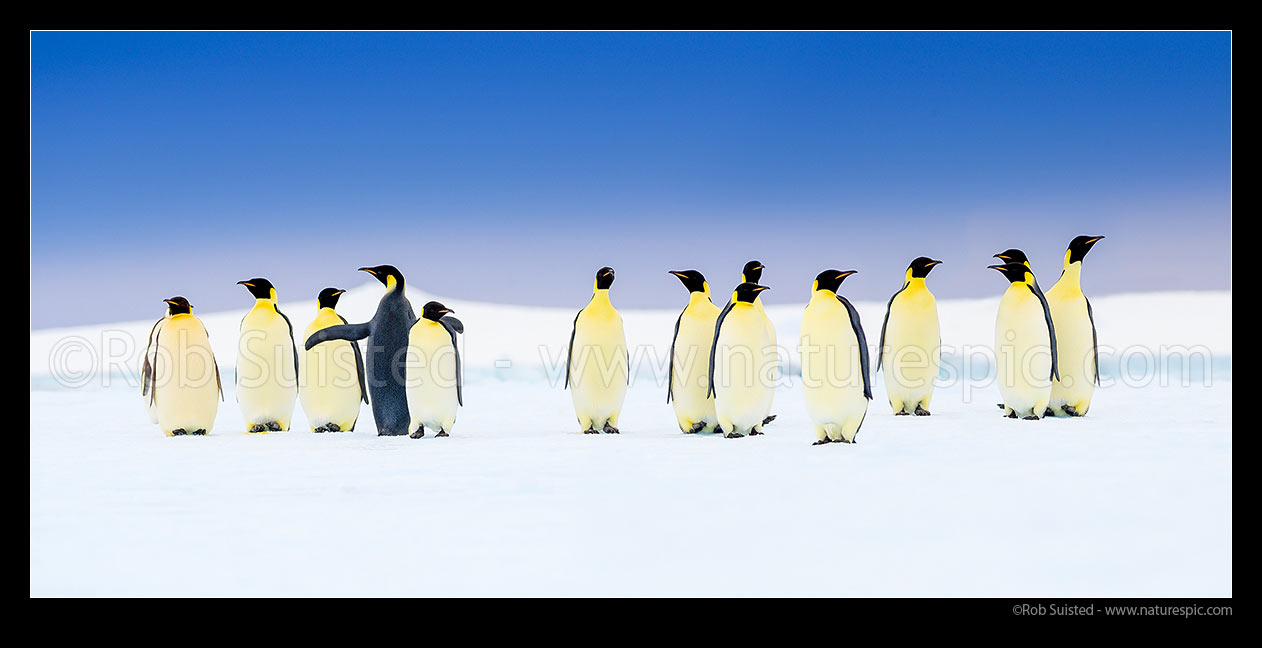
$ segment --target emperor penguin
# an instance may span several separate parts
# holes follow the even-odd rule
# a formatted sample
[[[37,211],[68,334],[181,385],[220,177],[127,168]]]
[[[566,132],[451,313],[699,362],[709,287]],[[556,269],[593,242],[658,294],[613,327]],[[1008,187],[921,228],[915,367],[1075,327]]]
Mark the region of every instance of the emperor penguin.
[[[1084,416],[1089,408],[1095,387],[1099,382],[1097,337],[1091,305],[1081,288],[1082,262],[1088,251],[1105,236],[1078,236],[1071,241],[1064,258],[1062,274],[1054,286],[1047,291],[1046,296],[1057,335],[1059,378],[1053,382],[1049,413],[1058,416]]]
[[[420,319],[411,327],[409,336],[406,395],[410,417],[411,439],[424,437],[426,426],[437,431],[436,437],[448,437],[455,422],[458,407],[463,405],[461,369],[457,335],[464,330],[462,322],[450,315],[453,311],[437,301],[430,301],[423,306]]]
[[[683,433],[692,433],[714,431],[717,424],[714,399],[708,393],[708,365],[715,327],[720,309],[712,303],[709,286],[701,272],[694,270],[668,271],[678,278],[689,292],[689,301],[677,319],[671,344],[667,402],[672,403],[678,425]]]
[[[906,270],[903,285],[889,300],[880,338],[877,371],[885,367],[885,383],[888,400],[895,415],[907,415],[928,416],[930,403],[939,371],[941,346],[940,326],[935,297],[926,286],[926,277],[934,267],[943,262],[922,256],[912,261]]]
[[[204,323],[191,314],[192,306],[182,295],[165,300],[169,313],[155,325],[152,342],[153,355],[146,348],[146,357],[150,371],[144,374],[142,392],[148,394],[150,410],[163,433],[168,436],[205,435],[213,428],[219,402],[223,397],[219,371]]]
[[[309,424],[315,433],[353,431],[360,412],[360,402],[368,403],[362,354],[357,341],[339,341],[315,348],[303,350],[299,357],[299,398]],[[334,310],[344,290],[328,287],[318,294],[316,318],[304,329],[304,340],[311,337],[315,332],[332,326],[345,325],[347,321]]]
[[[629,382],[629,355],[621,316],[610,301],[609,291],[615,276],[612,267],[603,267],[596,273],[593,294],[589,302],[575,317],[567,357],[566,387],[571,389],[572,400],[581,431],[586,434],[606,433],[618,434],[618,421]]]
[[[1047,301],[1030,269],[1025,263],[1013,261],[1006,264],[987,266],[1002,273],[1011,282],[1000,301],[995,330],[996,377],[1004,402],[1002,406],[1009,418],[1039,419],[1044,413],[1050,400],[1052,381],[1058,377],[1057,338]]]
[[[277,293],[271,282],[264,278],[258,277],[236,283],[245,287],[256,300],[255,304],[241,321],[236,370],[236,394],[249,434],[288,430],[297,398],[299,357],[294,341],[291,321],[277,308]]]
[[[829,269],[818,274],[813,285],[812,296],[803,314],[800,342],[802,381],[807,409],[815,428],[815,446],[832,442],[853,443],[865,417],[871,399],[869,350],[858,312],[850,302],[837,292],[844,279],[858,271]]]
[[[708,372],[708,395],[714,395],[717,423],[725,432],[726,439],[763,434],[759,428],[765,423],[766,409],[774,383],[775,352],[764,316],[760,314],[755,304],[758,294],[770,288],[745,281],[734,290],[732,297],[716,320]]]
[[[775,352],[772,358],[772,364],[768,369],[772,374],[772,380],[779,367],[779,359],[776,332],[773,324],[764,307],[760,295],[755,297],[754,307],[763,319],[770,345]],[[759,284],[765,267],[759,260],[751,260],[745,264],[742,270],[742,283],[748,283]],[[766,396],[764,419],[757,427],[755,434],[761,434],[761,428],[765,425],[771,423],[777,416],[770,414],[774,398],[774,387]]]
[[[310,349],[321,343],[333,340],[355,341],[367,338],[365,366],[374,418],[379,436],[398,436],[408,434],[410,422],[405,388],[406,374],[406,355],[410,329],[417,319],[411,306],[404,293],[405,281],[400,271],[391,265],[358,268],[376,277],[387,288],[373,317],[369,322],[331,326],[317,331],[306,339],[305,348]]]

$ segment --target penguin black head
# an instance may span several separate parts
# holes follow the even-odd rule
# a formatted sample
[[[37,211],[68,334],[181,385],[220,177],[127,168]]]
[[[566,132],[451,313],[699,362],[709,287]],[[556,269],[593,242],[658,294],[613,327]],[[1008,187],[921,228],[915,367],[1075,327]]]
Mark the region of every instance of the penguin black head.
[[[988,268],[998,270],[1012,283],[1024,281],[1027,273],[1031,273],[1030,269],[1022,262],[1013,261],[1003,264],[987,266]]]
[[[935,260],[922,256],[912,261],[908,268],[913,278],[925,278],[935,266],[943,262],[939,260]]]
[[[608,290],[614,281],[615,275],[614,270],[610,267],[603,267],[596,273],[595,282],[595,288],[599,290]]]
[[[815,280],[815,291],[826,290],[836,293],[846,277],[857,273],[857,270],[852,270],[842,271],[834,269],[829,269],[818,274]]]
[[[689,291],[690,293],[701,292],[703,293],[707,291],[706,281],[702,273],[696,270],[687,270],[683,271],[667,271],[671,274],[677,277]]]
[[[736,287],[735,292],[735,300],[740,302],[751,303],[757,298],[760,292],[771,289],[769,287],[756,284],[752,282],[745,282]]]
[[[404,278],[400,271],[395,267],[391,265],[380,265],[378,266],[357,268],[361,271],[369,272],[388,288],[392,287],[392,278],[395,286],[402,286],[404,282]]]
[[[179,296],[166,299],[163,301],[168,304],[169,313],[172,315],[185,314],[190,314],[192,307],[186,298]]]
[[[437,322],[444,316],[455,311],[445,307],[442,303],[435,301],[431,301],[426,303],[422,309],[422,318],[432,321]]]
[[[751,260],[744,265],[742,272],[742,278],[744,282],[752,283],[756,284],[761,279],[762,271],[766,268],[762,263],[756,260]]]
[[[328,308],[332,309],[336,307],[341,295],[345,290],[330,287],[322,290],[318,296],[318,308]]]
[[[1012,248],[992,256],[1000,259],[1006,263],[1010,263],[1015,262],[1024,264],[1028,266],[1028,259],[1024,252],[1018,249]]]
[[[236,283],[245,286],[254,297],[258,299],[272,299],[275,295],[275,291],[274,287],[270,281],[264,278],[258,277]]]
[[[1085,257],[1087,253],[1097,242],[1106,237],[1102,236],[1084,236],[1076,236],[1070,243],[1067,251],[1068,257],[1067,263],[1081,262]]]

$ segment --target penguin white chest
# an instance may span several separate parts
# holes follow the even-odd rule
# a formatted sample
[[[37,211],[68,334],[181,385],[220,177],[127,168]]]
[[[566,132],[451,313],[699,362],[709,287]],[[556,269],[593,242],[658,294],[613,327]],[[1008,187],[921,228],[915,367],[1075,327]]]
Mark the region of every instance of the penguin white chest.
[[[359,415],[362,398],[357,364],[352,342],[344,340],[333,340],[299,351],[299,397],[309,425],[313,428],[335,423],[343,432],[353,429]],[[318,331],[330,326],[341,325],[342,321],[335,315],[320,314],[306,329],[302,339],[306,340]]]
[[[749,303],[737,302],[724,318],[716,342],[713,376],[716,412],[720,425],[728,433],[747,434],[753,427],[761,425],[774,389],[775,351],[764,316]]]
[[[701,422],[715,423],[715,409],[713,396],[708,396],[708,367],[711,347],[714,339],[714,327],[719,311],[706,299],[702,304],[690,306],[683,312],[679,322],[679,330],[674,342],[674,354],[672,358],[671,394],[674,411],[681,428],[690,428],[693,424]]]
[[[181,429],[188,433],[194,433],[200,430],[211,431],[216,417],[219,400],[218,378],[212,350],[204,327],[200,321],[189,314],[173,316],[162,324],[156,336],[154,400],[158,423],[164,434],[171,435],[172,431]]]
[[[1080,291],[1058,290],[1059,284],[1046,294],[1056,333],[1059,379],[1052,384],[1051,408],[1059,413],[1062,405],[1070,405],[1080,414],[1086,413],[1094,392],[1096,369],[1094,332],[1087,308],[1086,298]]]
[[[928,409],[940,367],[940,326],[935,297],[927,290],[909,287],[891,301],[885,336],[885,350],[880,350],[887,395],[897,411],[901,405],[910,413],[918,404]]]
[[[581,426],[587,424],[600,431],[606,421],[615,428],[626,395],[629,371],[625,335],[621,316],[608,304],[596,302],[581,311],[576,320],[569,367],[571,397]]]
[[[777,344],[777,334],[773,323],[763,306],[761,296],[755,299],[754,304],[764,321],[766,341],[774,353],[769,357],[770,366],[768,370],[771,377],[772,388],[766,392],[763,413],[764,419],[771,413],[775,392],[774,386],[779,378],[779,352]]]
[[[439,323],[422,318],[410,329],[406,368],[406,397],[411,421],[410,431],[415,432],[420,425],[431,430],[450,432],[456,418],[458,407],[456,350],[449,331]]]
[[[295,363],[295,348],[287,322],[274,308],[256,305],[246,316],[242,323],[238,347],[236,394],[248,427],[257,424],[278,423],[283,431],[288,429],[297,397],[297,379]]]
[[[1041,302],[1025,284],[1015,283],[1010,285],[1001,300],[995,330],[996,377],[1005,406],[1016,411],[1018,416],[1042,416],[1050,397],[1051,389],[1051,360],[1050,335]]]
[[[802,382],[808,412],[818,431],[825,433],[834,440],[852,441],[867,411],[868,401],[865,395],[860,343],[845,307],[832,293],[818,291],[803,313],[800,343]]]

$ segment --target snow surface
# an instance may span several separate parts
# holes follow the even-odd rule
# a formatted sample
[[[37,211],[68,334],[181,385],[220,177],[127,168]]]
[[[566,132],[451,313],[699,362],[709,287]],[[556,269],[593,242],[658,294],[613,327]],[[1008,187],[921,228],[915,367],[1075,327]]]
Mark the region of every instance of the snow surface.
[[[167,438],[148,422],[132,375],[100,373],[104,362],[89,352],[113,329],[142,341],[153,321],[31,332],[30,595],[274,595],[415,596],[551,595],[808,596],[1230,596],[1232,592],[1230,293],[1101,296],[1093,301],[1103,347],[1195,345],[1213,354],[1212,372],[1187,377],[1158,371],[1122,379],[1107,375],[1086,418],[1026,422],[1001,418],[996,387],[985,380],[952,380],[938,390],[930,418],[893,417],[883,400],[882,374],[858,444],[814,447],[799,385],[790,372],[776,394],[776,420],[762,437],[733,440],[679,433],[665,399],[665,380],[646,368],[630,388],[619,435],[577,435],[569,398],[539,355],[563,353],[575,309],[513,307],[445,300],[467,324],[465,404],[450,439],[376,438],[367,406],[358,433],[311,435],[298,407],[294,432],[247,436],[230,388],[211,436]],[[945,344],[987,346],[997,300],[941,301]],[[667,346],[676,311],[626,311],[630,345]],[[240,312],[204,315],[221,365],[230,368]],[[51,351],[75,335],[89,345],[63,357],[55,370],[89,370],[83,386],[65,387],[49,376]],[[381,289],[368,285],[345,295],[341,310],[351,322],[368,319]],[[782,343],[795,338],[801,307],[772,307]],[[858,303],[871,342],[878,336],[884,304]],[[311,305],[283,305],[300,331],[315,312]]]

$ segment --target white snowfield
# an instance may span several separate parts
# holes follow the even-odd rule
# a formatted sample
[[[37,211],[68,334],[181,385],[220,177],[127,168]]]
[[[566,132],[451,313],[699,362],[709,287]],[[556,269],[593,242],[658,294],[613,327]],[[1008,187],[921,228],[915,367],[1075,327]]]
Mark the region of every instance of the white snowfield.
[[[790,373],[777,390],[774,421],[762,437],[738,439],[680,434],[665,398],[665,379],[644,368],[630,387],[618,435],[581,435],[560,382],[571,323],[582,303],[563,309],[493,305],[439,298],[465,322],[466,399],[450,439],[377,438],[367,405],[355,433],[311,434],[298,407],[292,432],[248,436],[230,387],[240,312],[197,315],[205,321],[228,387],[214,430],[206,437],[165,437],[147,421],[138,388],[119,372],[134,376],[152,320],[114,325],[35,331],[31,333],[30,595],[653,596],[1232,596],[1232,429],[1230,292],[1100,296],[1092,299],[1103,353],[1145,348],[1156,354],[1203,353],[1214,369],[1192,377],[1154,371],[1128,379],[1106,376],[1086,418],[1025,421],[1001,418],[997,388],[983,380],[956,380],[937,389],[930,418],[894,417],[885,401],[881,373],[857,444],[814,446],[800,386]],[[998,296],[987,300],[939,300],[944,345],[962,355],[990,345]],[[665,354],[678,310],[623,311],[629,345]],[[344,294],[339,310],[351,323],[369,319],[382,290],[375,282]],[[769,307],[792,367],[802,306]],[[885,303],[857,303],[871,345],[877,344]],[[281,304],[299,333],[315,313],[315,299]],[[130,335],[139,348],[91,353]],[[410,290],[415,310],[432,297]]]

